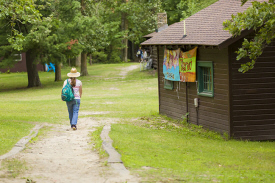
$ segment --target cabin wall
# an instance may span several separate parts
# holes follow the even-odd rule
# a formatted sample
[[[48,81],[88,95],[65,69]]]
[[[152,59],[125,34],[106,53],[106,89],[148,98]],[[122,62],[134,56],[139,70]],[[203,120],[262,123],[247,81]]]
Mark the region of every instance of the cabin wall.
[[[231,71],[230,75],[231,79],[231,95],[232,101],[231,105],[232,111],[231,115],[232,123],[231,129],[233,137],[237,138],[253,140],[268,140],[275,139],[275,39],[270,45],[265,48],[263,53],[257,60],[253,69],[245,73],[238,72],[238,68],[244,63],[248,62],[248,59],[243,59],[239,61],[236,61],[236,52],[240,46],[241,48],[242,39],[229,47],[230,52],[231,54],[229,55]]]
[[[187,113],[189,113],[189,123],[201,125],[205,128],[223,133],[223,132],[230,133],[229,116],[230,112],[229,107],[229,83],[228,60],[228,50],[226,49],[221,50],[217,49],[199,47],[197,54],[197,61],[212,61],[214,66],[213,70],[214,72],[214,97],[209,97],[201,96],[197,95],[197,90],[196,83],[192,83],[174,82],[174,90],[170,90],[164,89],[163,61],[164,49],[163,47],[159,47],[158,71],[159,75],[159,95],[160,113],[176,119],[180,119]],[[194,98],[199,98],[199,107],[195,109],[194,102]]]
[[[7,68],[4,69],[0,68],[0,72],[8,72],[6,71],[10,70],[10,72],[27,72],[26,63],[26,53],[22,53],[22,60],[20,61],[15,61],[15,63],[13,67],[9,69]],[[44,71],[44,68],[42,64],[37,64],[37,67],[38,71]]]
[[[158,53],[157,46],[152,46],[152,56],[151,54],[152,62],[152,67],[155,69],[157,69],[158,65]]]

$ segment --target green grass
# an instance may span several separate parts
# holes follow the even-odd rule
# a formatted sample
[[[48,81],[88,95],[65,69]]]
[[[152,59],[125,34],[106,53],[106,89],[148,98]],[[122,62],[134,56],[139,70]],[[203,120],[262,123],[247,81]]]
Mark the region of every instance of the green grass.
[[[103,142],[101,138],[100,137],[101,131],[103,130],[103,126],[99,126],[101,127],[97,127],[95,131],[94,131],[90,134],[91,138],[92,149],[98,152],[101,158],[108,157],[108,155],[102,147],[102,142]]]
[[[1,95],[0,112],[0,155],[8,152],[19,139],[27,135],[34,124],[41,123],[64,124],[68,124],[68,114],[65,102],[61,101],[60,95],[63,81],[58,82],[54,82],[54,72],[39,72],[39,76],[43,87],[27,88],[27,73],[12,73],[8,74],[4,73],[0,74],[0,81],[2,86],[0,89]],[[122,63],[120,64],[95,64],[88,67],[89,76],[79,78],[83,84],[83,96],[81,101],[80,112],[104,112],[108,114],[87,115],[81,117],[90,117],[88,116],[99,117],[126,118],[138,117],[142,115],[146,116],[153,112],[158,113],[157,92],[157,80],[156,75],[146,72],[140,72],[138,68],[125,78],[121,78],[120,72],[124,69],[132,65],[139,65],[136,63]],[[66,67],[62,69],[62,76],[63,80],[67,79],[67,74],[72,68]]]
[[[121,64],[95,64],[88,67],[89,76],[79,78],[83,84],[83,97],[81,101],[80,112],[87,112],[88,116],[79,117],[108,118],[119,118],[123,123],[112,125],[111,137],[114,141],[113,146],[121,153],[124,164],[132,171],[138,174],[149,182],[258,182],[273,182],[275,178],[275,142],[256,142],[229,140],[212,131],[206,131],[199,127],[178,122],[158,116],[158,101],[157,78],[155,73],[151,71],[139,71],[139,68],[129,73],[124,79],[120,75],[121,70],[137,63],[123,63]],[[40,123],[63,124],[68,124],[68,117],[66,105],[60,98],[60,94],[63,82],[54,82],[54,72],[40,72],[39,75],[43,86],[36,88],[27,88],[27,73],[0,74],[0,81],[2,85],[0,98],[1,102],[0,107],[0,155],[9,151],[19,139],[29,134],[31,128]],[[96,148],[100,151],[100,142],[99,136],[102,126],[94,132],[91,137]],[[70,68],[62,68],[62,77],[65,81]],[[98,112],[98,114],[89,114],[89,112]]]
[[[2,119],[1,118],[0,125],[0,155],[4,154],[12,149],[12,148],[22,137],[27,136],[30,132],[31,128],[35,127],[34,126],[33,124],[16,122],[2,121]]]
[[[275,142],[254,142],[230,140],[226,140],[220,135],[214,132],[205,131],[200,127],[176,124],[181,127],[175,127],[173,123],[163,122],[164,118],[158,117],[156,118],[147,118],[146,122],[143,120],[137,120],[134,124],[131,122],[124,124],[113,124],[110,136],[114,141],[113,144],[122,156],[122,160],[126,167],[142,176],[150,182],[155,182],[159,181],[168,182],[254,182],[274,182],[275,178]],[[147,166],[147,170],[143,169]]]
[[[0,179],[2,177],[10,178],[10,177],[14,178],[18,176],[19,174],[23,172],[27,169],[26,162],[17,160],[18,159],[7,159],[2,162],[2,169],[8,171],[4,173],[6,174],[0,175]]]

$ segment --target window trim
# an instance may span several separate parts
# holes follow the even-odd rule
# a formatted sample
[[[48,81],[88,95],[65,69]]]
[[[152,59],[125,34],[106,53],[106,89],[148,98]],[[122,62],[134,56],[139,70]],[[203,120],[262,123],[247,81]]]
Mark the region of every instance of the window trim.
[[[214,81],[213,66],[213,62],[211,61],[198,61],[197,64],[197,78],[198,84],[197,91],[197,95],[209,97],[214,97]],[[211,83],[212,87],[212,91],[209,92],[203,91],[203,84],[202,67],[207,67],[211,69],[211,73],[212,81]]]
[[[20,53],[16,54],[13,54],[13,56],[19,56],[21,58],[19,59],[14,59],[14,61],[18,62],[22,61],[22,54]]]

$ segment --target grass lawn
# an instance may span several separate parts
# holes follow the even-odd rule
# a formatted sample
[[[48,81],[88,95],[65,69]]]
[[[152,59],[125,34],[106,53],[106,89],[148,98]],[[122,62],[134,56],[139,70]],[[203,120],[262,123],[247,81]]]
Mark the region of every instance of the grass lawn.
[[[172,120],[158,115],[158,101],[157,76],[151,71],[140,72],[139,68],[129,73],[124,79],[120,74],[123,69],[132,65],[139,65],[135,63],[122,63],[120,64],[95,64],[88,67],[89,76],[79,78],[83,84],[83,97],[81,103],[80,112],[85,113],[84,117],[107,118],[119,118],[121,123],[112,125],[111,137],[114,141],[113,146],[121,153],[124,164],[134,173],[139,175],[149,182],[258,182],[275,182],[275,142],[256,142],[227,140],[215,132],[208,132],[199,127],[191,126],[181,122]],[[33,126],[40,123],[68,124],[68,116],[65,102],[61,101],[60,96],[63,81],[54,82],[54,72],[40,72],[39,75],[43,86],[36,88],[27,88],[27,73],[0,74],[1,89],[0,102],[0,155],[9,151],[19,139],[28,134]],[[96,148],[100,151],[100,143],[99,136],[102,126],[90,137],[99,144]],[[70,67],[62,68],[62,78],[66,80]]]
[[[4,154],[10,150],[18,140],[24,136],[28,135],[30,130],[35,124],[44,123],[61,124],[68,123],[68,114],[66,104],[61,99],[60,95],[63,81],[58,82],[54,82],[54,72],[39,72],[42,87],[30,88],[26,88],[27,84],[27,73],[14,73],[8,74],[4,73],[0,74],[0,82],[2,86],[0,89],[1,94],[0,97],[1,102],[0,105],[0,155]],[[157,79],[155,74],[140,72],[138,68],[130,73],[128,77],[122,79],[120,74],[123,69],[132,65],[139,65],[136,63],[122,63],[120,64],[95,64],[88,67],[89,76],[79,78],[83,84],[83,96],[81,102],[80,112],[98,112],[98,115],[89,115],[95,117],[129,118],[149,115],[158,113],[157,92]],[[72,69],[68,67],[62,69],[62,78],[67,80],[67,73]],[[107,114],[102,114],[103,111]]]
[[[275,142],[254,142],[230,140],[226,140],[218,134],[213,132],[208,132],[195,126],[186,125],[180,125],[175,121],[171,120],[164,122],[165,118],[156,116],[148,118],[144,121],[142,118],[133,123],[133,121],[123,124],[116,124],[112,125],[112,130],[110,136],[114,141],[113,146],[121,153],[123,162],[129,169],[145,178],[149,182],[155,182],[159,181],[164,182],[226,182],[230,183],[235,182],[274,182],[275,178]],[[174,127],[175,124],[181,127]]]

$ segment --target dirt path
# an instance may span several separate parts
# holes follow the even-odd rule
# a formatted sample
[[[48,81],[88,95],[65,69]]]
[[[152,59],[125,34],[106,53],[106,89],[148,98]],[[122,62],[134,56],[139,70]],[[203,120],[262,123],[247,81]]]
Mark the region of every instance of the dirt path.
[[[1,174],[6,173],[0,170],[0,183],[26,183],[27,178],[37,183],[126,183],[134,183],[139,182],[139,179],[120,169],[122,164],[107,164],[107,159],[100,159],[99,155],[94,151],[92,149],[89,134],[94,131],[96,126],[108,125],[116,122],[115,119],[105,119],[100,120],[89,117],[84,118],[79,118],[78,123],[78,130],[75,131],[71,130],[69,124],[59,125],[51,125],[53,128],[43,139],[39,140],[35,143],[29,144],[26,149],[17,154],[13,157],[27,163],[28,170],[22,175],[19,175],[18,178],[1,178]],[[129,71],[133,70],[139,67],[137,64],[123,69],[120,73],[121,77],[125,77]],[[80,110],[79,116],[85,116],[86,113]]]
[[[139,68],[139,65],[134,65],[124,68],[123,69],[120,73],[119,75],[123,77],[121,78],[125,78],[129,71],[135,70],[135,69]]]
[[[8,179],[0,178],[0,182],[9,183],[25,183],[28,178],[39,183],[99,183],[132,182],[138,182],[138,179],[130,175],[122,174],[106,164],[106,159],[100,159],[98,154],[91,149],[89,133],[93,131],[94,127],[115,122],[110,119],[106,119],[101,121],[98,121],[92,118],[80,118],[78,124],[78,130],[74,131],[70,129],[69,125],[54,125],[53,128],[47,136],[41,140],[29,145],[25,150],[16,155],[16,158],[27,162],[27,164],[30,169],[16,179]]]

